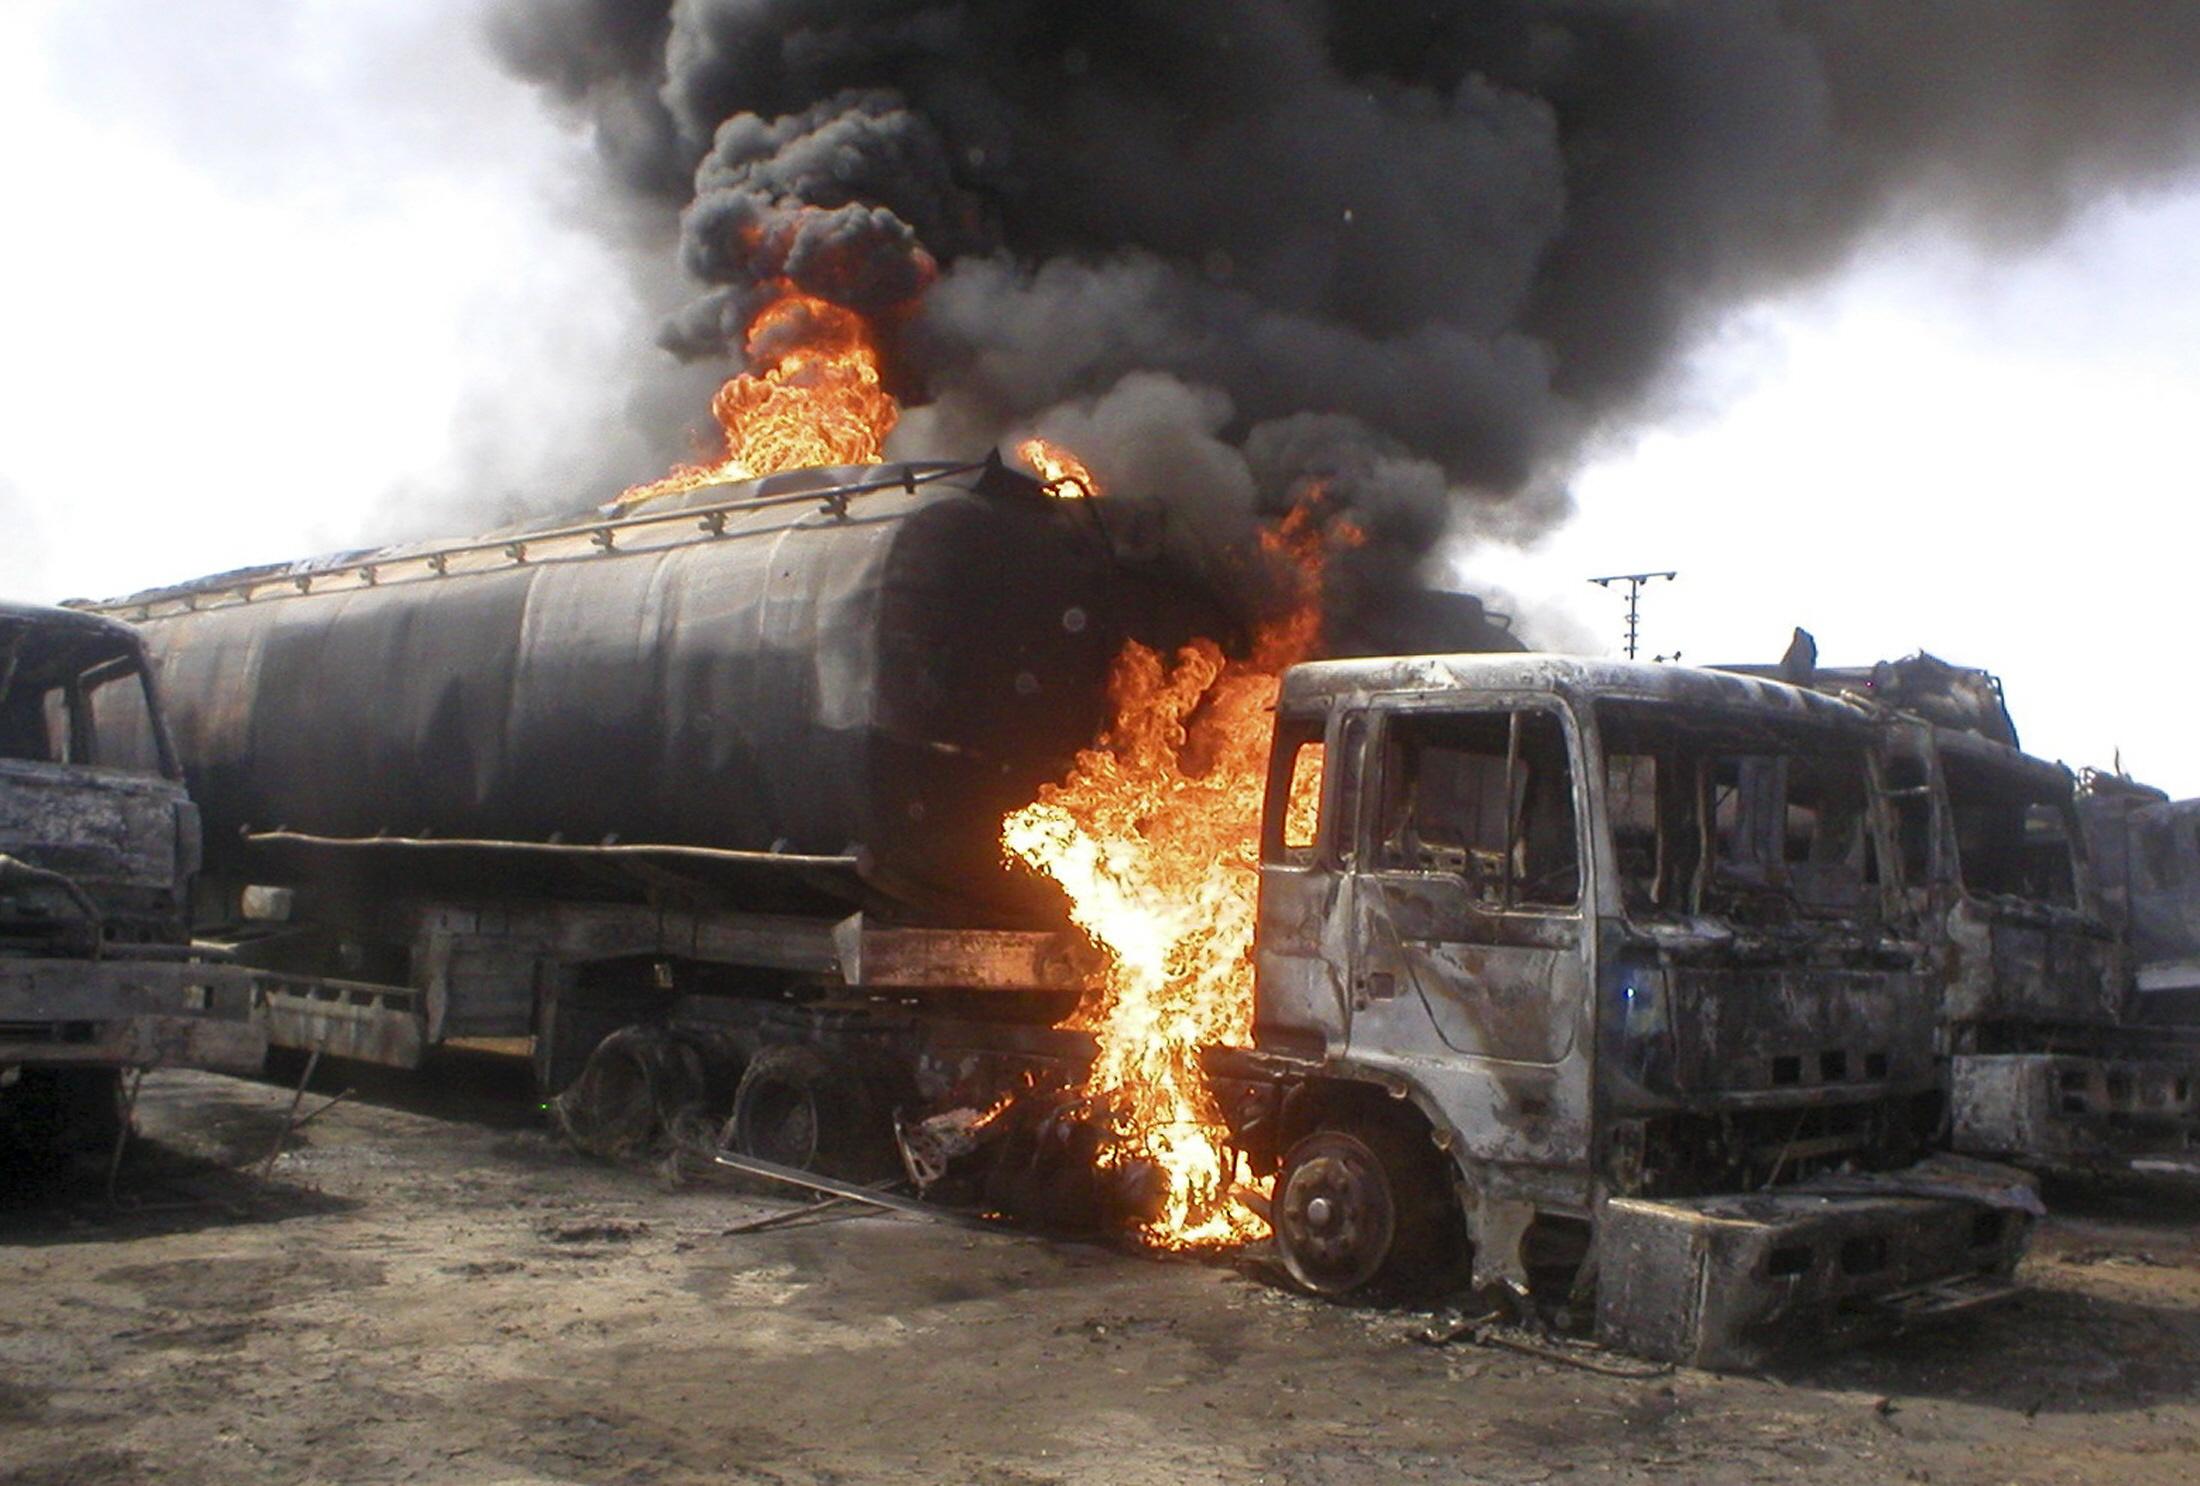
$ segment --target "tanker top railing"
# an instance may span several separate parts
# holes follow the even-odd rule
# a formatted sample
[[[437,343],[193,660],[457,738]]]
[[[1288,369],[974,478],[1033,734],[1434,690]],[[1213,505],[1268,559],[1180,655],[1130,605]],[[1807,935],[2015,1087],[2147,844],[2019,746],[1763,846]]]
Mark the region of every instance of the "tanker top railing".
[[[987,470],[995,461],[986,461],[922,468],[904,464],[892,475],[874,479],[747,496],[711,504],[606,517],[563,526],[435,546],[416,551],[385,551],[306,570],[277,567],[206,579],[109,601],[70,600],[67,607],[140,621],[167,614],[350,587],[374,587],[393,576],[393,570],[420,569],[404,581],[450,576],[454,559],[488,557],[489,563],[472,562],[457,571],[468,573],[494,571],[527,564],[530,548],[586,539],[587,547],[558,554],[558,561],[617,552],[620,534],[687,523],[695,529],[685,542],[707,541],[727,536],[730,516],[755,510],[808,503],[838,519],[846,519],[853,499],[896,489],[914,495],[920,486]]]

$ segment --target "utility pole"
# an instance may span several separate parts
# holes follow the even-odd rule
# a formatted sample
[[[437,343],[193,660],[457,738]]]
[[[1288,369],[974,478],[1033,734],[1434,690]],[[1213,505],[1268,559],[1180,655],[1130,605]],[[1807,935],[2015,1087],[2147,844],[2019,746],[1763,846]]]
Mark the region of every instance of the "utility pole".
[[[1642,588],[1649,582],[1657,579],[1674,580],[1678,576],[1674,570],[1609,575],[1589,579],[1593,584],[1608,588],[1614,583],[1623,582],[1628,584],[1625,646],[1627,659],[1634,660],[1638,654],[1639,599]]]

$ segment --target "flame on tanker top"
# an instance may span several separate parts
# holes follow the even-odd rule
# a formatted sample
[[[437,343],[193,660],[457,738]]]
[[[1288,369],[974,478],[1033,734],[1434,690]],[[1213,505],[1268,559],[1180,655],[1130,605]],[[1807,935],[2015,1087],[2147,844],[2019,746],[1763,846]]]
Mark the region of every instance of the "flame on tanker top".
[[[1047,493],[1057,498],[1070,499],[1093,498],[1101,494],[1098,483],[1087,466],[1067,449],[1034,436],[1017,445],[1017,454],[1038,476]]]
[[[1231,660],[1213,640],[1193,640],[1171,660],[1133,641],[1118,658],[1110,681],[1115,720],[1095,746],[1080,753],[1070,777],[1003,821],[1007,853],[1052,877],[1070,897],[1072,918],[1106,954],[1109,966],[1098,1002],[1081,1013],[1077,1025],[1095,1034],[1099,1052],[1084,1093],[1107,1118],[1102,1166],[1148,1161],[1166,1180],[1164,1204],[1144,1227],[1148,1239],[1171,1248],[1258,1238],[1266,1224],[1231,1195],[1241,1176],[1226,1145],[1226,1125],[1197,1060],[1201,1046],[1250,1042],[1258,835],[1280,671],[1310,653],[1319,631],[1320,531],[1303,501],[1263,544],[1290,563],[1300,582],[1293,611],[1260,630],[1249,657]],[[749,368],[723,385],[712,402],[726,454],[623,492],[618,505],[798,468],[877,462],[898,416],[868,326],[853,311],[788,289],[754,317],[745,336]],[[1081,459],[1036,437],[1016,449],[1055,497],[1094,498],[1100,487]],[[1309,838],[1321,779],[1316,767],[1294,769],[1286,810],[1286,839]],[[1338,523],[1325,540],[1353,545],[1360,533]]]
[[[1069,896],[1071,917],[1108,957],[1101,997],[1078,1018],[1096,1037],[1099,1052],[1084,1093],[1107,1122],[1101,1165],[1149,1162],[1166,1179],[1165,1199],[1144,1230],[1149,1240],[1171,1248],[1244,1241],[1264,1233],[1264,1221],[1231,1194],[1241,1179],[1219,1107],[1197,1062],[1202,1045],[1250,1042],[1259,829],[1280,671],[1311,653],[1321,625],[1317,573],[1322,538],[1303,502],[1266,544],[1295,565],[1301,594],[1291,613],[1261,630],[1248,657],[1232,660],[1212,640],[1194,640],[1170,659],[1134,641],[1119,655],[1110,684],[1115,719],[1100,741],[1079,755],[1070,777],[1003,822],[1007,853],[1053,878]],[[1319,768],[1295,771],[1286,808],[1288,833],[1305,826],[1318,798]],[[1359,533],[1341,525],[1329,539],[1355,542]]]
[[[680,466],[663,478],[627,489],[615,503],[622,506],[711,484],[745,480],[796,469],[877,462],[899,414],[899,404],[883,387],[879,354],[868,326],[857,313],[822,299],[788,290],[765,306],[750,323],[744,341],[750,368],[722,384],[711,409],[724,434],[725,454],[718,461]]]

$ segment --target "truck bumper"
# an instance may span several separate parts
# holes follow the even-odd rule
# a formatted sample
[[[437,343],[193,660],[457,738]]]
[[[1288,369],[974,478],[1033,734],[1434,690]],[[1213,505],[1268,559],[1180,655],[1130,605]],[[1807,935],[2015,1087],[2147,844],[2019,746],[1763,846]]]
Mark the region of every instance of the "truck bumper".
[[[192,1068],[233,1072],[256,1072],[264,1059],[268,1038],[256,1010],[257,993],[252,975],[239,967],[176,962],[0,959],[0,1067],[83,1065]]]
[[[1769,1193],[1676,1200],[1609,1199],[1599,1224],[1598,1335],[1603,1342],[1640,1355],[1707,1369],[1753,1368],[1800,1342],[1838,1343],[1998,1301],[2017,1292],[2010,1278],[2027,1245],[2032,1219],[2024,1212],[1953,1197]]]
[[[2040,1054],[1956,1056],[1950,1062],[1953,1146],[1959,1151],[2058,1168],[2122,1167],[2141,1159],[2180,1156],[2200,1146],[2200,1064],[2163,1059]]]

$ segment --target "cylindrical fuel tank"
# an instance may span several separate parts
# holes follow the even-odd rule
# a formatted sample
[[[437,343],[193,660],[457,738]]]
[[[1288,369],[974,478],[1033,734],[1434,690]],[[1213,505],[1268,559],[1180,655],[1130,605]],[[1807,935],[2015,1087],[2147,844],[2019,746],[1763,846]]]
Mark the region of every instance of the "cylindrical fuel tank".
[[[141,618],[189,784],[204,814],[211,865],[246,880],[285,881],[275,858],[242,844],[245,832],[279,829],[321,837],[688,845],[739,851],[857,856],[866,888],[915,919],[1017,923],[1045,898],[1000,862],[999,821],[1067,767],[1106,722],[1109,666],[1127,637],[1168,645],[1215,622],[1184,594],[1117,561],[1090,511],[1009,476],[925,468],[810,471],[739,487],[714,487],[639,509],[680,519],[590,527],[572,519],[476,542],[390,549],[142,594],[109,610]]]

